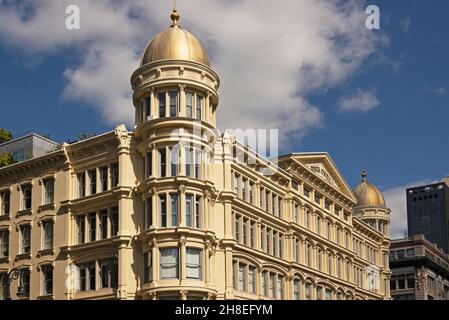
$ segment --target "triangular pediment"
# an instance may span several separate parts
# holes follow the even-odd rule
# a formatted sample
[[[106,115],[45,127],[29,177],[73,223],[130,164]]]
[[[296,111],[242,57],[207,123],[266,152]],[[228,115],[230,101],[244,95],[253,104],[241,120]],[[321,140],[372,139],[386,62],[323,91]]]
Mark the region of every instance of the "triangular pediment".
[[[332,159],[328,153],[297,153],[290,155],[293,159],[305,166],[309,169],[324,181],[331,185],[338,190],[354,200],[355,200],[354,196],[350,187],[340,172]]]

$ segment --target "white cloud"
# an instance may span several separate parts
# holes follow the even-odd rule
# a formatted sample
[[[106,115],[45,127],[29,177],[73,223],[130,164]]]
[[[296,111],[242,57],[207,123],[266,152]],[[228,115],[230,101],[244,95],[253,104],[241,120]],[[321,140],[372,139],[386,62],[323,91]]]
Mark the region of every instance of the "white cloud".
[[[434,95],[439,96],[444,96],[448,94],[448,92],[446,88],[442,86],[438,86],[434,87],[425,87],[422,89],[421,90],[422,93]]]
[[[390,235],[392,239],[396,239],[403,238],[407,235],[407,216],[406,193],[406,189],[419,186],[434,183],[438,181],[425,180],[421,181],[410,183],[404,186],[395,187],[384,191],[383,194],[385,198],[386,204],[391,210],[391,218]]]
[[[196,35],[206,46],[210,54],[213,66],[221,76],[222,82],[219,112],[219,123],[222,128],[279,128],[286,134],[301,138],[307,131],[320,125],[322,120],[322,113],[306,99],[307,94],[315,90],[332,87],[347,79],[357,70],[368,56],[377,50],[377,46],[386,41],[364,27],[366,18],[362,2],[353,0],[344,2],[335,0],[285,0],[281,3],[269,0],[247,1],[191,0],[178,5],[181,15],[181,25]],[[169,25],[170,7],[166,0],[136,0],[132,1],[96,0],[32,0],[17,1],[0,0],[0,41],[22,50],[24,59],[42,54],[63,52],[79,59],[75,65],[69,66],[64,74],[66,82],[64,97],[85,102],[97,109],[108,123],[125,122],[130,125],[133,121],[132,94],[129,82],[130,75],[138,66],[139,58],[149,40]],[[81,8],[81,31],[67,31],[65,27],[65,6],[76,3]]]
[[[340,110],[346,112],[352,112],[354,111],[359,112],[363,112],[365,113],[379,106],[381,103],[373,92],[364,90],[358,89],[355,93],[348,96],[342,97],[340,101]]]

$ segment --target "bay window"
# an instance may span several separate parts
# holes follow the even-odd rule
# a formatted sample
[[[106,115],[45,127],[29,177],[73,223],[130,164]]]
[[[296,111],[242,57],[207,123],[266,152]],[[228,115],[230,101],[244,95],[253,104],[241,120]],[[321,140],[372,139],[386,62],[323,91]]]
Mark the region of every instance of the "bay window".
[[[200,280],[202,279],[201,272],[202,274],[201,261],[201,250],[192,248],[187,248],[186,251],[186,275],[187,279],[191,279]]]
[[[179,279],[179,255],[178,248],[165,248],[160,250],[160,275],[161,279]]]
[[[159,113],[159,118],[163,118],[166,117],[166,93],[164,92],[160,92],[162,93],[158,93],[158,97]]]
[[[170,91],[172,92],[169,92],[170,106],[170,117],[177,117],[178,115],[178,92],[174,91]]]

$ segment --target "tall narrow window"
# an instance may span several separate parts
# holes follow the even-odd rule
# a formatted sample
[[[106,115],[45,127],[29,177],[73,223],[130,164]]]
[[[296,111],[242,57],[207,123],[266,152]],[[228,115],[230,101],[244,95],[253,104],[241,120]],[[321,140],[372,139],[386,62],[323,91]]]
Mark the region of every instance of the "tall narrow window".
[[[99,235],[100,235],[100,239],[107,239],[108,237],[108,210],[106,209],[102,209],[104,210],[100,210],[99,215],[99,221],[100,225],[99,226],[100,230]]]
[[[282,300],[284,299],[284,278],[279,276],[278,275],[277,288],[277,299]]]
[[[305,286],[305,299],[308,300],[312,300],[311,289],[311,285],[310,283],[306,283]]]
[[[250,228],[250,246],[253,248],[255,248],[255,223],[251,223]]]
[[[240,216],[237,216],[236,214],[235,221],[235,239],[239,244],[240,242]]]
[[[144,255],[144,283],[149,283],[151,280],[152,282],[152,255],[151,250]]]
[[[193,227],[193,195],[187,194],[186,197],[186,223],[187,227]]]
[[[160,250],[160,273],[161,279],[179,279],[179,261],[178,248],[165,248]]]
[[[173,91],[169,93],[170,103],[170,117],[177,117],[178,113],[178,93],[175,91]]]
[[[89,241],[92,242],[96,241],[96,215],[95,213],[91,213],[90,215],[89,213]]]
[[[158,93],[158,97],[159,111],[159,117],[162,118],[166,117],[166,93],[164,92],[160,92],[162,93]]]
[[[7,258],[9,255],[9,231],[7,230],[3,230],[1,231],[0,232],[0,258]]]
[[[43,249],[46,250],[53,249],[54,228],[54,222],[51,220],[47,220],[42,222],[43,238]]]
[[[118,235],[119,227],[119,220],[118,207],[114,207],[110,209],[110,219],[111,233],[111,237],[114,237]]]
[[[117,164],[112,164],[110,167],[111,183],[111,187],[114,188],[118,186],[119,182],[119,165]]]
[[[26,185],[28,186],[22,186],[22,209],[25,210],[31,209],[32,205],[32,189],[31,185]]]
[[[242,292],[246,291],[246,281],[245,264],[239,263],[238,270],[238,290]]]
[[[261,280],[262,294],[267,297],[268,295],[267,277],[267,273],[265,270],[262,274]]]
[[[146,108],[146,121],[151,120],[151,112],[152,114],[151,109],[152,109],[151,102],[151,96],[148,96],[146,99],[146,104],[145,102]]]
[[[194,150],[194,155],[195,173],[195,177],[196,179],[200,179],[202,176],[201,163],[202,165],[201,150],[195,149]]]
[[[166,148],[163,148],[158,150],[159,156],[159,168],[160,166],[159,175],[161,177],[166,177]]]
[[[160,195],[159,200],[160,198],[160,203],[161,221],[161,227],[167,227],[167,197],[164,193],[164,195]]]
[[[99,269],[100,275],[99,273],[100,283],[100,288],[113,288],[117,287],[118,270],[117,263],[117,259],[115,258],[110,258],[112,259],[107,259],[99,261]]]
[[[20,229],[21,233],[21,253],[24,254],[30,253],[30,249],[31,243],[30,244],[31,238],[31,227],[28,225],[24,226],[23,225]]]
[[[245,178],[243,178],[242,181],[242,200],[246,201],[247,199],[247,186],[248,180]]]
[[[97,175],[96,170],[92,170],[88,172],[89,180],[89,194],[91,195],[96,194],[97,190],[96,186],[97,186],[96,182],[97,178]]]
[[[153,223],[152,218],[152,198],[147,198],[145,202],[145,230],[147,230],[151,227]]]
[[[170,148],[170,160],[171,164],[170,171],[172,177],[174,177],[178,175],[179,159],[179,148],[178,146],[174,146]]]
[[[145,165],[145,177],[148,178],[152,176],[152,153],[151,151],[146,154]]]
[[[10,213],[10,193],[9,191],[5,191],[0,194],[1,198],[1,202],[0,215],[9,215]]]
[[[293,296],[294,300],[300,300],[300,281],[297,279],[294,280],[293,289]]]
[[[187,279],[192,279],[201,280],[201,250],[198,249],[188,248],[186,250],[186,269]]]
[[[82,244],[85,243],[85,216],[83,215],[81,215],[76,217],[77,222],[78,244]]]
[[[22,297],[29,298],[30,296],[30,270],[28,269],[24,269],[20,274],[20,280],[19,278],[20,283],[22,286]]]
[[[178,198],[178,194],[170,194],[171,204],[171,226],[173,227],[178,226],[179,220],[179,213]]]
[[[250,265],[248,273],[249,291],[249,293],[254,294],[258,293],[257,292],[257,271],[255,267],[251,267]]]
[[[192,162],[192,157],[193,155],[192,150],[190,147],[186,147],[185,150],[185,170],[186,176],[191,177],[193,177]]]
[[[108,190],[108,178],[109,176],[108,171],[108,167],[106,166],[104,167],[102,167],[99,169],[100,173],[100,192],[104,192]]]
[[[46,266],[42,266],[41,271],[42,269],[42,291],[43,295],[52,295],[53,293],[53,267],[50,265],[44,265]]]
[[[201,228],[202,226],[202,197],[200,196],[196,196],[195,199],[195,213],[194,211],[195,217],[195,227],[197,228]]]
[[[85,189],[86,181],[85,177],[85,173],[83,172],[84,173],[80,173],[77,175],[78,187],[78,198],[85,197],[86,194]]]
[[[46,180],[43,182],[44,188],[44,196],[45,194],[44,200],[44,204],[46,205],[54,203],[54,180],[52,179],[48,180]]]
[[[249,198],[249,202],[252,204],[254,204],[254,198],[255,190],[255,186],[254,182],[251,181],[250,183]]]
[[[0,300],[5,300],[8,298],[9,290],[9,277],[7,273],[5,272],[1,272],[0,275]]]
[[[275,298],[276,294],[275,287],[275,274],[271,273],[269,275],[269,290],[270,294],[269,297],[271,298]]]
[[[203,99],[202,97],[198,95],[197,97],[196,104],[196,119],[200,121],[202,120],[202,111]]]
[[[186,116],[189,118],[193,118],[193,102],[194,96],[192,93],[188,93],[187,91],[186,96]]]

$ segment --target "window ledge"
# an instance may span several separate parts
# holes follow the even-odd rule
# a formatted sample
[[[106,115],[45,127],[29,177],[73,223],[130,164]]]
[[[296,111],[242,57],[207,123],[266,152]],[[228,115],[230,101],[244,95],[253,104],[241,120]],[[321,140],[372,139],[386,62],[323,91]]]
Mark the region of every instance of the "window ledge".
[[[31,215],[33,214],[32,209],[27,209],[19,211],[18,211],[16,215],[18,217],[24,216]]]
[[[51,249],[45,249],[41,250],[37,253],[37,257],[50,256],[54,255],[55,253],[55,249],[53,248]]]
[[[55,298],[53,294],[48,294],[50,295],[43,295],[38,297],[37,299],[40,300],[55,300]]]
[[[1,215],[0,216],[0,222],[3,221],[9,221],[11,218],[10,214],[3,214]]]
[[[4,258],[0,258],[0,264],[9,264],[10,262],[10,261],[9,257],[2,257]]]
[[[15,261],[26,260],[28,260],[32,258],[32,256],[31,252],[29,253],[20,254],[16,256]]]
[[[39,214],[41,212],[54,210],[56,209],[56,205],[55,203],[51,203],[49,204],[41,205],[38,209]]]

